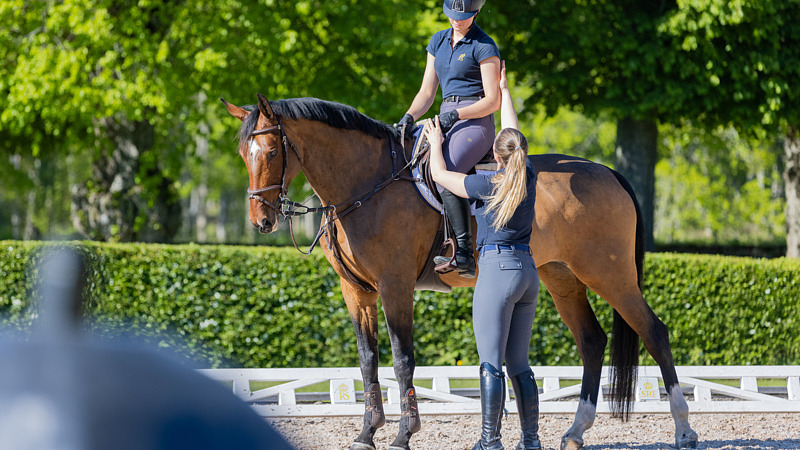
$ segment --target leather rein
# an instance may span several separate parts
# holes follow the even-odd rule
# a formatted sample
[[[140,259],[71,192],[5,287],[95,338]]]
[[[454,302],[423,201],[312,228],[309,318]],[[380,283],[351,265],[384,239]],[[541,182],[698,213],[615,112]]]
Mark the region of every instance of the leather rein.
[[[290,200],[287,196],[287,188],[285,181],[288,157],[290,146],[297,156],[297,150],[287,137],[279,117],[278,124],[251,132],[249,138],[270,133],[279,132],[282,143],[282,153],[283,159],[280,185],[272,185],[256,189],[247,189],[248,199],[254,199],[275,210],[284,219],[316,212],[322,212],[324,219],[316,236],[306,251],[301,250],[296,243],[292,226],[292,221],[288,220],[290,234],[294,247],[300,252],[306,255],[311,253],[323,234],[328,234],[329,249],[333,249],[335,231],[334,222],[360,207],[373,196],[393,182],[399,180],[416,181],[413,177],[401,174],[411,166],[412,162],[407,160],[404,151],[401,152],[404,164],[398,171],[398,161],[394,140],[390,136],[390,143],[392,163],[392,173],[388,178],[376,185],[371,189],[347,201],[337,204],[330,204],[319,207],[310,207]],[[277,202],[270,202],[263,198],[260,194],[276,189],[280,190]],[[405,134],[405,126],[401,131],[401,147]],[[351,280],[365,288],[364,283],[359,280]],[[345,273],[350,277],[349,270],[345,266]],[[337,258],[342,263],[341,259],[337,254]]]

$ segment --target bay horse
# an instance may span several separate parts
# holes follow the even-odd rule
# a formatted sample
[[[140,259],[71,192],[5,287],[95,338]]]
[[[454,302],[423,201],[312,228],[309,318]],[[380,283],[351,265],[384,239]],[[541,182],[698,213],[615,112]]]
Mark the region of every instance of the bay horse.
[[[365,398],[364,426],[350,449],[374,449],[373,435],[385,422],[378,373],[378,328],[377,299],[380,294],[392,349],[394,370],[401,393],[401,418],[392,449],[408,449],[411,436],[421,428],[413,382],[415,363],[413,347],[413,295],[417,278],[426,264],[440,221],[440,215],[420,198],[397,160],[407,160],[410,143],[397,129],[371,118],[346,105],[309,98],[269,101],[259,93],[257,107],[245,109],[222,100],[230,114],[241,120],[239,152],[249,171],[249,219],[263,234],[276,230],[290,181],[302,171],[323,205],[321,249],[341,279],[341,289],[355,330]],[[561,448],[582,448],[583,434],[594,422],[607,337],[587,300],[587,286],[614,307],[611,360],[612,370],[612,412],[626,420],[633,400],[638,361],[639,336],[660,367],[676,428],[676,447],[696,447],[697,436],[688,423],[688,407],[680,388],[669,343],[668,330],[644,300],[641,289],[644,257],[642,216],[631,187],[619,174],[604,166],[583,159],[561,155],[530,155],[536,174],[535,217],[530,245],[542,281],[552,297],[559,314],[573,335],[583,363],[583,376],[579,404],[573,424],[562,438]],[[454,287],[474,286],[475,281],[464,279],[453,272],[441,276],[444,281]]]

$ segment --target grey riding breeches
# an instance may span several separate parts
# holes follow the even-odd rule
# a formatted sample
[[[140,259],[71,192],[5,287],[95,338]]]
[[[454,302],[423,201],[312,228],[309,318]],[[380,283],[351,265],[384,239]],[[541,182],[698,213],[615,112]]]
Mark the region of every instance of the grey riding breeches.
[[[479,269],[478,278],[473,297],[473,324],[480,362],[487,362],[500,369],[505,360],[508,377],[512,377],[529,369],[529,349],[533,322],[536,310],[539,288],[539,276],[532,257],[528,252],[523,250],[489,249],[481,254],[478,264]]]

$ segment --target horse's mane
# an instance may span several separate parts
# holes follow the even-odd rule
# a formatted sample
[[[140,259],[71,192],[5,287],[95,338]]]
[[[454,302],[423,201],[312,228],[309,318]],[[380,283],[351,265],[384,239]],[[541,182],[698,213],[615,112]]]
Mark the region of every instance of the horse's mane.
[[[297,98],[273,101],[269,102],[274,113],[284,119],[304,119],[318,121],[335,128],[359,131],[373,137],[380,139],[386,138],[399,139],[399,133],[395,128],[387,124],[364,115],[351,106],[313,98]],[[240,129],[238,136],[241,145],[246,145],[247,139],[255,129],[260,115],[258,107],[253,105],[242,106],[250,112],[244,120]]]

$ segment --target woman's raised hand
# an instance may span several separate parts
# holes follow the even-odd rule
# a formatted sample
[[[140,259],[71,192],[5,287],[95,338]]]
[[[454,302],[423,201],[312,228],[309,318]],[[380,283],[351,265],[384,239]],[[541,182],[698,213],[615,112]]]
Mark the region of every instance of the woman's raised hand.
[[[506,77],[506,73],[505,60],[501,61],[501,68],[500,75],[499,86],[501,90],[508,89],[508,82]]]
[[[441,148],[443,141],[443,137],[440,125],[438,116],[434,118],[426,120],[423,132],[424,132],[431,146],[436,146],[439,148]]]

